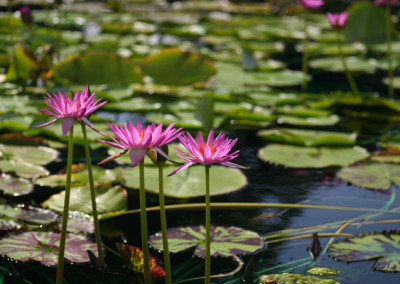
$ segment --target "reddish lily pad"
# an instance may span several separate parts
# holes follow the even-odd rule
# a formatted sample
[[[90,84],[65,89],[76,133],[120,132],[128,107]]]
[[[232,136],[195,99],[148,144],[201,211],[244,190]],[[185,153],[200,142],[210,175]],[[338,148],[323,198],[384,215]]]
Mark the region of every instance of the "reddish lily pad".
[[[67,230],[72,233],[85,233],[90,234],[94,233],[94,224],[92,218],[87,214],[82,213],[77,211],[73,212],[70,211],[69,214]],[[59,225],[61,229],[61,221]]]
[[[130,269],[136,272],[144,273],[144,269],[143,252],[140,248],[123,243],[117,243],[116,245],[121,255],[123,263]],[[150,271],[151,275],[159,277],[164,277],[165,273],[164,269],[159,265],[157,263],[157,259],[151,255],[149,256],[150,266]]]
[[[333,279],[328,279],[320,277],[307,275],[298,274],[286,273],[281,273],[279,274],[274,274],[264,275],[259,278],[259,283],[304,283],[325,284],[340,284],[340,282]]]
[[[60,233],[46,232],[37,232],[29,231],[21,234],[13,235],[4,238],[0,240],[0,254],[5,255],[16,260],[25,262],[28,261],[38,261],[44,265],[49,266],[53,266],[57,265],[59,251]],[[97,245],[89,240],[84,236],[72,234],[66,234],[65,258],[74,263],[84,263],[90,261],[87,251],[90,250],[97,256]]]
[[[248,254],[260,249],[264,246],[263,238],[254,232],[231,226],[231,227],[212,226],[211,229],[211,256],[218,256],[229,257],[235,255]],[[167,233],[168,237],[169,247],[170,252],[178,252],[195,247],[195,255],[203,257],[205,256],[205,247],[206,231],[204,226],[189,226],[169,229]],[[150,237],[150,242],[153,247],[160,250],[163,250],[162,237],[162,233],[158,233]]]
[[[400,231],[394,231],[380,233],[363,234],[353,237],[337,241],[329,246],[329,253],[332,258],[342,261],[349,262],[372,260],[376,260],[373,266],[373,269],[388,272],[400,272]]]
[[[362,164],[343,168],[338,172],[338,177],[357,186],[377,190],[388,190],[393,182],[397,187],[400,187],[400,164],[384,163],[366,163]]]
[[[4,174],[0,174],[0,190],[1,190],[8,195],[14,196],[18,196],[28,194],[32,192],[34,188],[34,184],[30,181],[26,179],[15,177],[8,175]]]

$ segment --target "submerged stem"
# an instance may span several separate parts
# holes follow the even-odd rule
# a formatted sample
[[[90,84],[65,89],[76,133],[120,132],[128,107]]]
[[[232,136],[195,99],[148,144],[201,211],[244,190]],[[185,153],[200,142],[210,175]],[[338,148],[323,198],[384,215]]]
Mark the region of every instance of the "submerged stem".
[[[337,37],[337,41],[338,47],[339,52],[343,67],[345,73],[350,86],[354,95],[359,95],[359,91],[355,82],[347,66],[347,64],[345,60],[343,51],[342,47],[342,43],[340,37],[340,32],[339,29],[336,33]]]
[[[391,23],[390,19],[391,13],[391,5],[389,0],[386,6],[386,31],[387,51],[388,68],[389,88],[389,95],[392,96],[393,94],[393,75],[392,56],[391,35]]]
[[[73,125],[69,133],[68,151],[67,166],[67,171],[66,184],[64,202],[61,231],[58,260],[57,271],[56,284],[62,284],[63,280],[64,256],[67,228],[69,209],[70,196],[71,180],[72,165],[73,155]]]
[[[210,283],[210,277],[211,273],[210,271],[211,267],[210,262],[211,246],[210,248],[211,238],[211,232],[210,234],[211,227],[211,223],[210,196],[209,174],[209,172],[210,166],[205,165],[205,179],[206,185],[205,204],[206,232],[206,245],[205,266],[205,283],[208,284]]]
[[[99,265],[104,268],[105,264],[102,245],[100,227],[98,219],[96,200],[96,195],[94,185],[92,168],[91,157],[90,155],[88,143],[86,131],[86,126],[83,122],[81,125],[82,126],[82,130],[84,142],[84,146],[87,165],[88,173],[90,188],[92,206],[92,210],[95,232],[95,236],[97,245],[99,261]]]
[[[149,259],[148,235],[147,223],[146,202],[145,192],[144,173],[144,159],[142,159],[139,164],[140,178],[140,187],[139,191],[140,199],[140,206],[141,228],[142,247],[143,253],[144,275],[145,284],[150,284],[151,282],[150,266]]]
[[[160,218],[162,235],[163,247],[164,264],[165,274],[165,283],[167,284],[172,284],[171,269],[169,253],[168,237],[167,232],[167,226],[165,206],[164,197],[163,174],[163,165],[159,165],[158,167],[159,171],[159,192],[160,214]]]

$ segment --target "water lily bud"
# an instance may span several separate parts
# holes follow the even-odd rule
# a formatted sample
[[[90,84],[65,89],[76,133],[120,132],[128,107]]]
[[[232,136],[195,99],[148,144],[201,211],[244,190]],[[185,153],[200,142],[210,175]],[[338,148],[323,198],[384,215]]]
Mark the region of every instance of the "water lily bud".
[[[165,164],[167,159],[164,156],[157,152],[158,151],[154,148],[149,148],[147,152],[148,157],[153,161],[156,165],[161,166]],[[168,154],[168,146],[169,145],[165,144],[159,147],[167,156]]]
[[[29,25],[28,26],[33,24],[33,18],[29,6],[23,6],[19,11],[21,15],[21,18],[25,25]]]

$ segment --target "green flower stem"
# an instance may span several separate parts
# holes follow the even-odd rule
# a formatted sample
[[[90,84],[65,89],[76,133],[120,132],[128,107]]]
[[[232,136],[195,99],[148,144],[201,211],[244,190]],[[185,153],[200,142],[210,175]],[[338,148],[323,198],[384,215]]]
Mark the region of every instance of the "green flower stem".
[[[211,248],[210,246],[211,242],[211,236],[210,232],[211,228],[211,220],[210,199],[210,193],[209,176],[209,172],[210,166],[205,165],[205,170],[206,191],[205,200],[205,204],[206,228],[206,245],[205,266],[205,283],[208,284],[210,283],[210,279],[211,271],[210,273],[211,266],[210,262]]]
[[[99,265],[104,268],[105,264],[103,250],[102,246],[101,237],[100,227],[98,219],[96,200],[96,195],[94,185],[92,167],[91,157],[90,155],[87,137],[86,130],[86,126],[83,122],[81,125],[82,126],[82,130],[84,142],[84,146],[87,166],[88,170],[88,174],[90,187],[92,207],[92,211],[94,223],[95,231],[95,235],[98,251],[99,261]]]
[[[307,89],[308,81],[307,83],[308,71],[308,44],[309,38],[307,30],[308,22],[308,15],[306,14],[304,18],[304,35],[302,51],[302,68],[303,76],[302,87],[302,91],[306,91]]]
[[[386,6],[386,31],[387,51],[388,68],[389,88],[389,95],[392,96],[393,94],[393,73],[392,58],[391,29],[391,22],[390,18],[391,14],[391,7],[390,0]]]
[[[68,220],[69,210],[70,197],[71,179],[72,166],[73,156],[73,126],[69,133],[68,151],[67,166],[67,172],[66,183],[64,203],[63,214],[60,239],[59,250],[56,283],[61,284],[63,281],[64,256]]]
[[[147,224],[146,201],[145,193],[144,174],[144,159],[142,159],[139,164],[140,176],[140,191],[139,189],[140,197],[140,204],[141,228],[142,248],[143,252],[144,272],[144,276],[145,284],[150,284],[151,282],[150,265],[149,258],[148,235]]]
[[[342,44],[340,36],[341,35],[339,30],[336,31],[336,32],[338,48],[344,71],[345,71],[346,76],[352,90],[353,94],[358,95],[359,95],[359,91],[355,82],[351,74],[348,69],[344,56],[343,50],[342,48]]]
[[[163,165],[159,165],[158,167],[159,171],[159,193],[160,213],[161,229],[162,233],[163,249],[164,263],[164,267],[166,275],[165,278],[165,283],[167,284],[172,284],[171,269],[169,253],[168,237],[167,232],[167,226],[165,206],[164,197],[163,173]]]

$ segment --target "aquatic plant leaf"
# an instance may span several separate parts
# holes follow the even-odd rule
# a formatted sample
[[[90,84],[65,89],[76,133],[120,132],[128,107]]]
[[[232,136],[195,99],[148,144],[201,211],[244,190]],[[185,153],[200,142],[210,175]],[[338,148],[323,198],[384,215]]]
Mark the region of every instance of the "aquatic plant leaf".
[[[284,115],[279,115],[278,118],[278,122],[282,124],[285,124],[301,126],[330,126],[334,125],[339,122],[340,119],[338,115],[332,114],[332,115],[325,117],[303,117]]]
[[[115,243],[118,249],[121,254],[122,261],[128,268],[136,272],[144,273],[144,269],[143,252],[140,248],[123,243]],[[161,266],[157,264],[157,259],[151,255],[149,255],[150,269],[150,273],[154,276],[161,277],[165,275],[165,271]]]
[[[384,11],[381,7],[373,5],[372,3],[364,2],[356,3],[351,6],[349,10],[349,16],[345,27],[343,31],[345,36],[351,41],[360,41],[364,43],[370,44],[375,43],[384,42],[386,38],[386,15]],[[393,28],[390,30],[394,30]]]
[[[68,85],[69,84],[79,84],[83,85],[88,84],[97,84],[120,85],[125,86],[132,83],[138,83],[142,82],[142,74],[140,68],[131,61],[120,57],[117,53],[109,51],[88,51],[81,54],[73,54],[58,63],[54,68],[54,79],[58,82]]]
[[[0,254],[5,255],[16,260],[25,262],[28,261],[37,261],[46,266],[53,266],[57,265],[59,251],[60,233],[48,232],[39,232],[30,231],[2,238],[0,241]],[[84,236],[72,234],[67,234],[66,237],[65,254],[65,258],[74,263],[82,263],[89,262],[87,251],[88,250],[92,251],[97,256],[97,245],[89,240]]]
[[[262,160],[293,168],[312,168],[337,167],[347,166],[351,164],[366,158],[369,156],[368,152],[363,148],[357,146],[351,147],[305,147],[287,145],[271,144],[261,148],[258,152],[258,157]]]
[[[13,196],[18,196],[27,194],[31,193],[34,189],[34,184],[30,181],[26,179],[15,177],[8,175],[4,174],[0,174],[0,190],[1,190],[8,195]]]
[[[373,163],[366,163],[352,166],[340,169],[340,170],[337,174],[338,177],[357,186],[377,190],[388,190],[392,183],[400,187],[400,165],[391,163]]]
[[[9,159],[16,160],[20,160],[39,165],[45,165],[53,161],[58,157],[59,153],[57,150],[51,148],[40,146],[22,146],[8,145],[0,144],[0,152]]]
[[[32,77],[35,71],[38,67],[37,63],[27,49],[20,43],[17,48],[15,48],[12,62],[9,68],[7,73],[6,80],[10,82],[13,81],[26,80]]]
[[[280,70],[272,72],[257,72],[249,73],[246,78],[245,84],[250,85],[258,85],[274,87],[283,87],[296,86],[301,84],[303,76],[302,73],[303,72],[286,69],[284,70]]]
[[[127,209],[127,194],[125,190],[119,186],[110,187],[112,186],[103,184],[95,185],[97,209],[98,214],[103,214],[109,212],[118,211]],[[82,212],[88,214],[92,214],[92,208],[90,190],[89,186],[71,187],[70,200],[70,210]],[[65,190],[57,194],[52,195],[49,199],[42,203],[42,207],[47,207],[58,212],[63,212],[64,204]]]
[[[220,256],[227,257],[231,256],[251,253],[261,249],[264,245],[263,238],[254,232],[231,226],[232,227],[211,226],[211,256]],[[195,226],[172,228],[167,231],[169,247],[170,252],[178,252],[192,248],[195,248],[194,254],[203,257],[205,256],[205,244],[206,232],[205,227],[201,225],[202,226]],[[153,247],[160,250],[164,249],[163,248],[161,231],[157,234],[150,236],[150,242]]]
[[[106,169],[99,166],[92,166],[92,171],[94,180],[99,183],[105,183],[110,184],[119,182],[123,177],[124,171],[119,167],[112,169]],[[72,186],[88,185],[89,181],[88,172],[86,164],[73,164],[72,169],[71,182]],[[56,174],[41,178],[36,179],[36,184],[41,186],[56,187],[60,187],[65,186],[66,182],[66,174]]]
[[[205,171],[203,166],[192,166],[185,171],[185,173],[174,175],[164,179],[164,194],[169,197],[186,199],[205,195],[205,190],[204,177]],[[212,166],[210,173],[210,195],[216,195],[223,194],[235,191],[243,187],[247,184],[246,176],[238,169],[219,166]],[[146,167],[145,183],[146,191],[158,194],[159,185],[158,182],[158,167]],[[137,190],[139,190],[139,171],[138,167],[128,169],[125,171],[124,186]],[[168,174],[173,171],[172,167],[167,167],[163,170]]]
[[[6,160],[0,160],[0,170],[4,173],[15,173],[17,176],[28,179],[42,177],[49,175],[49,172],[44,168],[42,166],[36,165],[22,161]]]
[[[337,260],[349,262],[372,260],[376,260],[373,266],[373,269],[388,272],[400,272],[400,231],[393,231],[387,232],[385,231],[381,233],[362,234],[342,240],[339,240],[330,245],[328,250],[331,257]]]
[[[374,60],[364,58],[360,56],[350,56],[345,58],[347,66],[349,71],[356,72],[370,72],[368,73],[374,72],[377,67],[377,62]],[[336,72],[344,72],[343,64],[339,56],[333,57],[326,57],[314,59],[310,60],[310,67],[317,69],[322,69],[327,71]]]
[[[150,76],[156,84],[177,85],[188,85],[208,79],[216,73],[216,68],[210,60],[199,54],[192,52],[184,51],[177,48],[167,48],[169,49],[164,49],[145,58],[142,64],[142,67],[145,74]]]
[[[257,134],[261,139],[278,143],[282,143],[295,145],[306,146],[350,146],[354,145],[357,135],[354,133],[332,132],[326,131],[302,130],[300,129],[278,128],[273,128],[275,129],[260,130]]]
[[[93,220],[90,215],[82,213],[83,212],[73,211],[69,211],[67,231],[73,233],[77,233],[75,234],[82,233],[92,234],[95,232],[94,229],[94,224]],[[59,226],[61,229],[61,221],[60,219]]]
[[[340,284],[340,282],[333,279],[328,279],[320,277],[304,275],[300,274],[284,273],[280,273],[282,274],[276,274],[264,275],[260,277],[258,282],[261,283],[306,283],[327,284]]]

